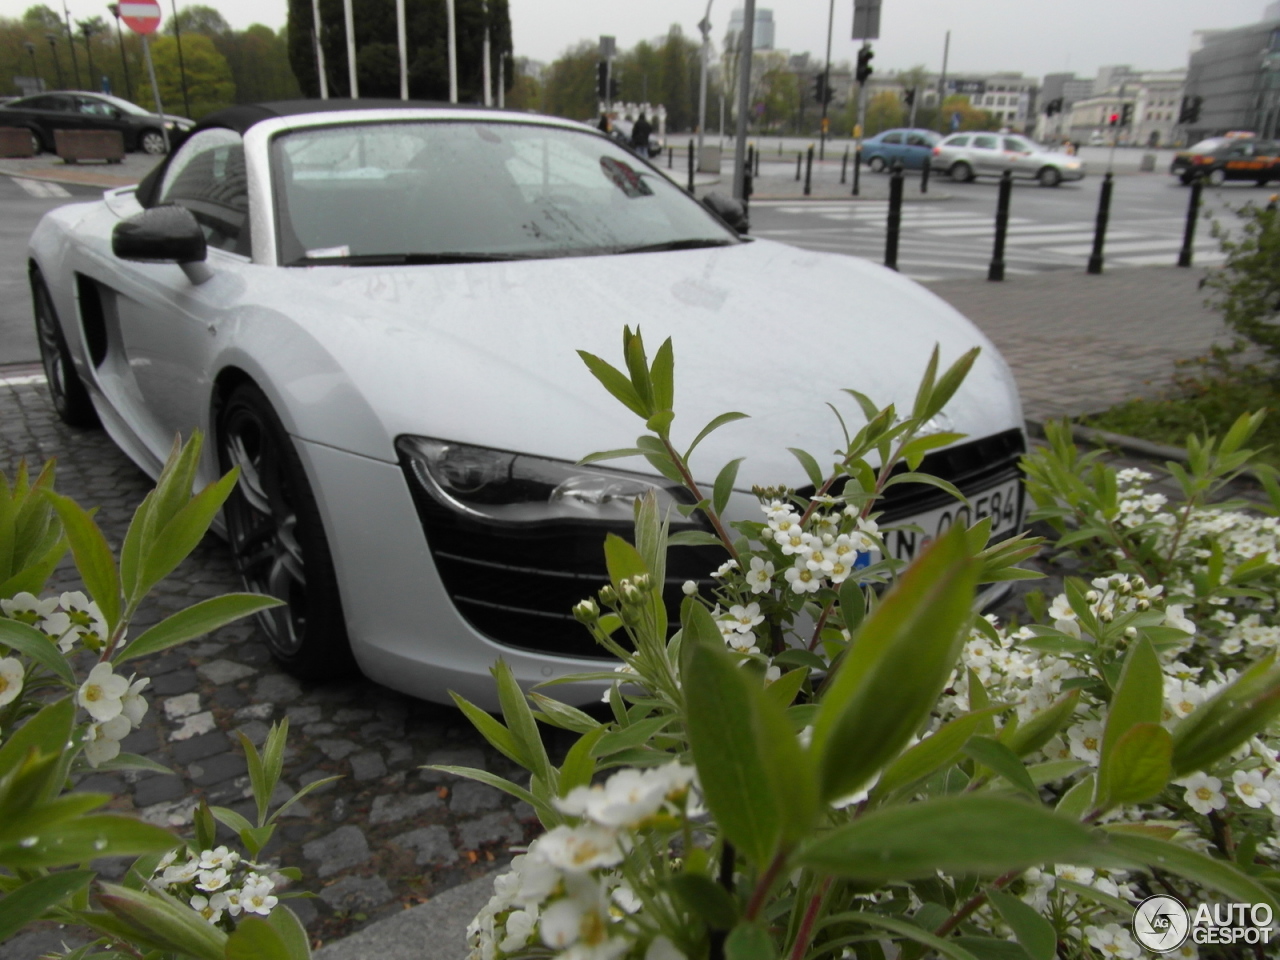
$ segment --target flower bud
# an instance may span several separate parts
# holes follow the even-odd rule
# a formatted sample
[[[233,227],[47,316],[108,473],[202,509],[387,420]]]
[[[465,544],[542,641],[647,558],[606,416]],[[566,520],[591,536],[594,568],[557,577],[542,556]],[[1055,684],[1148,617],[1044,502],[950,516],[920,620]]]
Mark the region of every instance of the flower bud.
[[[1137,637],[1137,629],[1131,626],[1126,628],[1124,632],[1126,637],[1131,639]]]
[[[1140,598],[1136,603],[1137,610],[1144,611],[1149,609],[1151,605],[1149,600],[1145,598]]]
[[[685,596],[692,597],[698,595],[698,586],[694,580],[686,580],[682,586],[682,590]]]
[[[1099,600],[1100,596],[1096,590],[1091,590],[1085,593],[1085,600],[1090,603],[1095,603]]]
[[[585,624],[593,624],[599,619],[600,613],[599,607],[594,600],[587,598],[582,601],[573,607],[573,615],[579,621]]]
[[[618,584],[618,591],[624,604],[636,605],[644,602],[644,591],[639,588],[633,580],[625,579]]]
[[[635,587],[642,592],[647,592],[651,589],[652,581],[649,573],[641,573],[634,576],[631,580]]]
[[[600,589],[598,594],[600,602],[606,606],[615,606],[618,601],[617,594],[611,585],[606,585]]]

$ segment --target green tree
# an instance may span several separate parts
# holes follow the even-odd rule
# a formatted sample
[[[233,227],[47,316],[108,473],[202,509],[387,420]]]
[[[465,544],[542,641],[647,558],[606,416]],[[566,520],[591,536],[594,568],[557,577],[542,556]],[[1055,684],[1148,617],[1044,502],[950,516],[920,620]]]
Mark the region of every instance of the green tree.
[[[512,85],[506,96],[506,104],[510,109],[520,110],[541,111],[543,107],[543,94],[542,83],[534,75],[528,58],[521,57],[515,58],[511,68],[514,74]]]
[[[187,87],[193,118],[197,118],[235,102],[236,89],[227,61],[218,51],[210,38],[200,33],[183,36],[183,59],[185,66]],[[182,89],[176,38],[162,35],[150,45],[162,102],[168,112],[182,103]],[[149,103],[154,99],[149,81],[144,81],[139,95],[141,103]]]
[[[598,47],[594,41],[584,40],[565,52],[550,65],[544,75],[543,92],[543,108],[548,114],[586,121],[596,116],[598,105],[596,90],[596,65],[598,58]]]
[[[662,104],[666,110],[668,131],[682,131],[691,130],[695,127],[698,100],[699,58],[700,45],[685,37],[678,25],[673,23],[659,51],[662,72],[661,77],[660,96],[656,98],[651,94],[651,100]]]
[[[492,78],[496,85],[499,63],[513,51],[508,0],[456,0],[459,102],[483,102],[483,45],[486,26],[489,32]],[[449,95],[446,0],[406,0],[406,25],[410,97],[446,101]],[[399,62],[395,0],[362,0],[354,18],[360,96],[399,96]],[[303,94],[312,98],[320,94],[314,43],[314,23],[311,0],[289,0],[288,37],[289,60]],[[320,0],[321,39],[330,96],[350,96],[347,48],[342,0]],[[509,90],[514,78],[509,69],[504,80]]]
[[[28,8],[24,13],[21,20],[22,26],[31,31],[44,32],[59,32],[64,30],[65,26],[60,15],[48,6],[42,4]]]
[[[882,91],[870,99],[867,107],[865,136],[872,136],[884,130],[903,126],[905,122],[905,107],[899,94],[893,91]]]
[[[800,130],[800,117],[803,111],[802,102],[805,95],[798,76],[787,68],[786,59],[780,53],[756,56],[762,74],[754,86],[754,90],[751,100],[758,131],[784,131],[790,122],[794,122],[796,129]]]
[[[232,28],[219,11],[212,7],[201,5],[190,5],[178,11],[176,18],[170,18],[165,27],[165,33],[173,34],[176,28],[181,34],[198,33],[214,38],[232,32]]]

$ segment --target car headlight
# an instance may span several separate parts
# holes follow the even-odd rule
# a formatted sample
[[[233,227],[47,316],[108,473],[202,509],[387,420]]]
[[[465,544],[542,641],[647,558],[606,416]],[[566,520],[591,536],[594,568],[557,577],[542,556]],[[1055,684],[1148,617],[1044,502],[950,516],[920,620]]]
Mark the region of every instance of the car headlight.
[[[462,514],[483,521],[514,524],[537,524],[550,522],[631,523],[634,519],[634,502],[651,490],[656,494],[660,513],[669,517],[672,529],[702,527],[698,520],[685,518],[675,509],[678,504],[693,502],[684,489],[659,478],[471,445],[405,435],[395,443],[408,470],[417,484],[437,501]]]

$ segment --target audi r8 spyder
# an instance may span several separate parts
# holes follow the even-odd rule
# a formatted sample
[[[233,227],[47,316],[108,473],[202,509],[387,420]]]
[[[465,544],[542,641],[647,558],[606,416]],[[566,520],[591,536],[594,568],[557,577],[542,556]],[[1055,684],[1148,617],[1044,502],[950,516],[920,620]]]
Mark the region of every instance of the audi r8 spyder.
[[[207,117],[142,183],[48,212],[30,239],[29,270],[40,345],[55,408],[69,424],[99,423],[141,468],[156,476],[176,434],[206,433],[201,485],[237,465],[242,478],[218,522],[246,585],[288,601],[260,621],[274,656],[298,676],[322,679],[358,668],[375,682],[445,703],[449,689],[492,706],[490,664],[504,657],[524,684],[601,667],[605,656],[571,615],[571,606],[606,582],[602,545],[607,531],[630,535],[633,499],[650,489],[669,507],[686,496],[642,461],[614,469],[576,463],[589,452],[626,445],[642,426],[608,397],[575,353],[577,348],[617,360],[623,324],[640,327],[653,344],[674,338],[677,422],[692,432],[722,411],[751,414],[703,441],[693,467],[711,478],[728,459],[746,455],[727,514],[760,519],[752,485],[809,484],[787,446],[828,453],[844,443],[829,408],[846,386],[907,408],[936,343],[946,364],[977,344],[984,352],[944,414],[967,439],[932,453],[921,468],[953,481],[1005,536],[1021,525],[1022,413],[1011,372],[983,335],[953,308],[898,273],[853,257],[814,252],[738,234],[733,202],[699,203],[648,162],[580,123],[513,112],[401,102],[312,101],[234,107]],[[895,486],[882,522],[911,521],[886,548],[904,557],[966,510],[933,486]],[[685,579],[706,579],[723,559],[712,547],[675,547],[666,582],[673,604]],[[571,701],[595,700],[601,688],[587,684],[558,688]],[[698,522],[672,510],[673,528]]]

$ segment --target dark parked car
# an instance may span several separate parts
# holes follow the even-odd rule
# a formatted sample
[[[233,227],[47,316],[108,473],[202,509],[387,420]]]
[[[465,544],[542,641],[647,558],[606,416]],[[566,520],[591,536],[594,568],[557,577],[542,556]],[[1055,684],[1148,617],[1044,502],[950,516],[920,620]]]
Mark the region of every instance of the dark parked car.
[[[918,169],[923,167],[925,158],[930,156],[933,148],[941,141],[940,135],[927,129],[900,128],[885,131],[865,141],[862,146],[863,162],[874,172],[881,172],[890,168],[895,160],[901,160],[906,169]]]
[[[1252,180],[1262,187],[1272,180],[1280,180],[1280,143],[1248,137],[1218,137],[1204,140],[1176,154],[1171,164],[1170,173],[1178,177],[1183,184],[1189,184],[1197,174],[1211,185],[1217,186],[1228,180]]]
[[[59,129],[78,130],[117,130],[122,133],[126,150],[158,154],[165,153],[164,128],[171,136],[183,134],[195,124],[188,118],[166,114],[163,118],[121,98],[109,95],[77,91],[59,91],[22,98],[0,106],[0,126],[27,128],[31,132],[33,152],[53,151],[55,147],[54,131]]]

